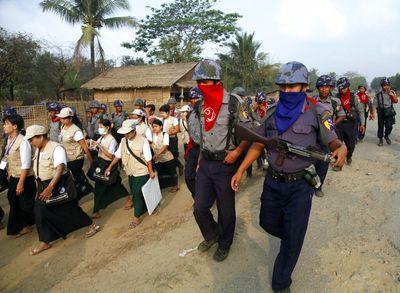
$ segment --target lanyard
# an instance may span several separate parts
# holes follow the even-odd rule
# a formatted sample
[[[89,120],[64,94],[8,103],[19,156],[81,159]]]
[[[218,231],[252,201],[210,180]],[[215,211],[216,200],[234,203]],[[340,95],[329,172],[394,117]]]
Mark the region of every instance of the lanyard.
[[[8,147],[7,147],[5,155],[5,159],[7,159],[8,156],[11,149],[19,135],[19,133],[16,138],[12,141]]]

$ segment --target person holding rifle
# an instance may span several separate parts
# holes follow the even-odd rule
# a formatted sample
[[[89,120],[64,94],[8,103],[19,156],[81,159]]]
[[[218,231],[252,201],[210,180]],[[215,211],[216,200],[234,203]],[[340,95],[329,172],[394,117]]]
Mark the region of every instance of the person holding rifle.
[[[373,110],[370,116],[371,120],[374,120],[375,116],[375,113],[377,113],[378,119],[378,131],[377,135],[379,139],[378,146],[383,146],[383,136],[389,146],[391,143],[390,135],[393,128],[393,124],[395,124],[395,117],[396,113],[392,105],[398,103],[398,98],[395,91],[390,89],[390,82],[388,78],[383,78],[380,83],[382,90],[376,94],[373,103]]]
[[[268,150],[268,157],[269,168],[265,178],[261,197],[260,226],[268,233],[281,239],[281,245],[279,253],[275,261],[272,279],[272,289],[276,292],[290,292],[291,276],[300,253],[307,228],[311,208],[312,196],[318,180],[314,165],[317,161],[313,158],[283,152],[273,148]],[[321,150],[324,144],[328,144],[329,148],[332,152],[331,157],[336,159],[332,166],[343,166],[348,149],[337,137],[334,131],[330,113],[323,104],[306,96],[306,92],[309,82],[309,74],[307,69],[301,62],[290,62],[283,65],[280,69],[275,83],[280,87],[280,94],[278,103],[267,111],[265,121],[256,131],[264,137],[282,139],[290,144]],[[236,192],[244,172],[260,155],[266,145],[259,143],[253,143],[238,170],[231,179],[231,186]],[[272,115],[269,111],[275,111]]]

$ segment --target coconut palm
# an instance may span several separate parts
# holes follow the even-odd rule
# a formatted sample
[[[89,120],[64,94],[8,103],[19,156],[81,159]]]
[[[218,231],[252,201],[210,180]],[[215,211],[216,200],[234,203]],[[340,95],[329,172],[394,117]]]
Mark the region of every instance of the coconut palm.
[[[75,47],[74,54],[74,58],[79,62],[82,48],[90,46],[90,52],[92,76],[93,78],[95,75],[95,46],[97,46],[97,53],[104,64],[104,52],[101,46],[99,39],[100,36],[99,29],[103,27],[113,29],[117,29],[123,27],[133,27],[137,25],[136,19],[130,16],[114,17],[110,17],[115,11],[120,9],[129,10],[130,6],[127,0],[45,0],[40,3],[40,5],[44,11],[51,11],[58,15],[65,21],[74,25],[79,23],[81,24],[82,34]]]
[[[268,54],[259,51],[261,44],[260,42],[254,40],[254,33],[249,34],[245,32],[241,34],[237,33],[234,41],[228,43],[227,46],[230,51],[226,54],[218,54],[224,73],[225,78],[224,82],[229,89],[238,86],[242,86],[249,92],[254,92],[261,89],[263,87],[268,87],[269,85],[267,80],[276,66],[276,64],[267,64]]]

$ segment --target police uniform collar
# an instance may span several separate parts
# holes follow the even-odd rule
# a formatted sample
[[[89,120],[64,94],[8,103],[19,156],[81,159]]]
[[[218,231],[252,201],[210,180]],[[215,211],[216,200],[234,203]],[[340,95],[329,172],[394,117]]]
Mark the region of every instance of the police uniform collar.
[[[321,99],[319,94],[315,96],[315,99],[323,103],[331,103],[331,99],[332,97],[331,95],[327,95],[329,96],[325,99]]]

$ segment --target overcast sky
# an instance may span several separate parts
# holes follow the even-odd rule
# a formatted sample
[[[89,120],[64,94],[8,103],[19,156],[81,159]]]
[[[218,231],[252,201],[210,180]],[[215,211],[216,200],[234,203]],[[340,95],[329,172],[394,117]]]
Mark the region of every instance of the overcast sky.
[[[348,71],[355,71],[367,77],[368,81],[377,76],[390,76],[400,72],[400,39],[399,35],[400,23],[400,0],[394,0],[221,0],[215,6],[225,12],[238,12],[243,16],[238,24],[245,32],[255,32],[255,40],[262,42],[261,51],[269,53],[272,62],[286,62],[295,60],[303,63],[309,68],[317,68],[320,74],[334,71],[339,75]],[[39,7],[39,0],[0,0],[0,26],[12,32],[26,32],[32,34],[34,38],[47,40],[65,48],[72,48],[81,34],[80,25],[73,26],[64,22],[57,16],[49,12],[43,13]],[[101,42],[106,54],[106,58],[117,59],[123,55],[134,55],[134,51],[121,48],[120,43],[134,39],[134,30],[129,29],[113,31],[101,29]],[[161,3],[172,1],[149,0],[130,0],[131,11],[122,11],[118,15],[131,15],[139,19],[144,18],[149,12],[148,6],[158,7]],[[215,58],[215,53],[220,53],[222,49],[217,46],[207,45],[203,53],[204,57]]]

